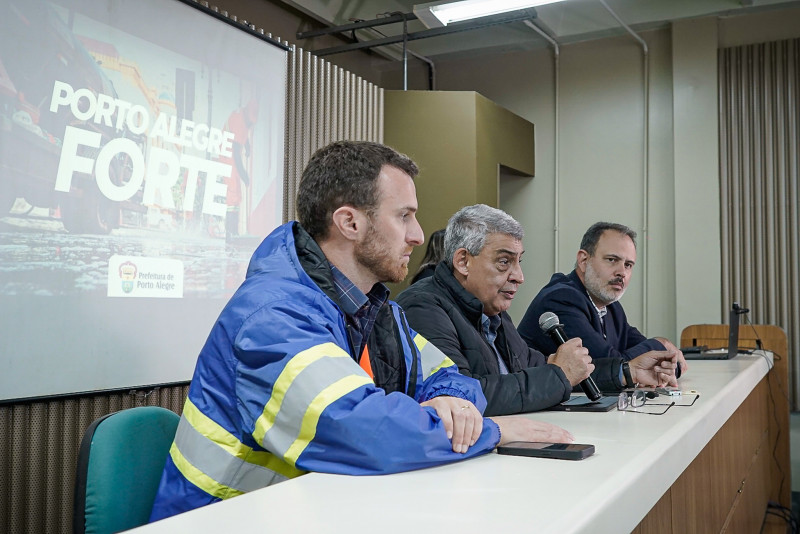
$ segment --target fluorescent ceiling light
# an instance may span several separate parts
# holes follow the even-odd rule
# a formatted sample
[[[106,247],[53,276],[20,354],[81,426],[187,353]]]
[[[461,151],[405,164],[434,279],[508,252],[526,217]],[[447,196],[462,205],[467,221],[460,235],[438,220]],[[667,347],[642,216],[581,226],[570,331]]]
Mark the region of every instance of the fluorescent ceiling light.
[[[445,26],[451,23],[503,13],[562,1],[564,0],[461,0],[447,3],[435,2],[413,6],[413,13],[429,28]]]

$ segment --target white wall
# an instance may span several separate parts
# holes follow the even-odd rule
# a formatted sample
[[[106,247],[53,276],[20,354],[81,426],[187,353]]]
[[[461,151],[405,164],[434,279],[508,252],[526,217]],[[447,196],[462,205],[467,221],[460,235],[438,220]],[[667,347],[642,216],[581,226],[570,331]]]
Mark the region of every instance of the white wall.
[[[673,108],[675,207],[675,235],[680,236],[675,245],[675,272],[678,327],[682,328],[691,324],[720,322],[708,319],[723,314],[721,303],[720,210],[717,57],[717,18],[707,18],[680,22],[673,25]]]
[[[512,181],[501,183],[501,207],[516,217],[526,229],[525,282],[510,313],[518,321],[530,302],[556,269],[565,273],[571,270],[583,231],[599,219],[628,224],[640,233],[640,254],[647,248],[650,310],[647,331],[670,336],[674,335],[674,270],[665,265],[674,248],[672,161],[672,123],[669,32],[665,30],[643,34],[649,46],[650,80],[649,226],[649,239],[644,242],[644,180],[643,176],[644,88],[643,52],[641,46],[629,36],[561,46],[559,64],[559,184],[558,221],[555,206],[555,124],[554,63],[551,49],[510,53],[498,57],[456,60],[437,64],[439,88],[464,91],[468,86],[536,124],[536,179]],[[624,303],[633,323],[642,325],[643,266],[639,264]]]
[[[686,324],[723,322],[721,306],[716,88],[716,48],[800,36],[800,9],[786,9],[744,16],[683,21],[670,28],[641,33],[649,48],[649,177],[646,198],[644,191],[643,144],[644,116],[642,47],[629,35],[561,46],[560,60],[559,122],[559,196],[557,221],[555,204],[555,114],[553,53],[548,49],[436,60],[438,90],[474,90],[536,124],[536,176],[533,180],[506,178],[501,184],[501,207],[517,218],[526,228],[525,282],[510,313],[518,321],[529,303],[555,270],[571,271],[581,235],[592,222],[605,219],[627,224],[640,232],[639,259],[629,291],[622,300],[631,322],[651,336],[664,335],[676,339]],[[422,88],[423,72],[411,69],[411,87]],[[383,86],[394,87],[398,72],[384,73]]]

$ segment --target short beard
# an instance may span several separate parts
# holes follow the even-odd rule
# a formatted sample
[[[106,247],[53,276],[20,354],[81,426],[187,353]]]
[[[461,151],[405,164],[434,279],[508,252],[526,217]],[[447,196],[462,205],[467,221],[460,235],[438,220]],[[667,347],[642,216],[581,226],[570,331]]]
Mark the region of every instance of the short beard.
[[[584,278],[584,284],[587,290],[594,300],[600,301],[604,307],[615,302],[621,298],[625,291],[626,287],[619,293],[607,288],[607,283],[594,271],[589,262],[586,265],[586,270]]]
[[[356,260],[361,264],[371,270],[380,282],[385,282],[398,283],[403,281],[406,277],[408,273],[408,265],[400,265],[394,266],[390,253],[388,251],[389,247],[384,238],[378,234],[371,222],[364,239],[356,245],[354,252]]]

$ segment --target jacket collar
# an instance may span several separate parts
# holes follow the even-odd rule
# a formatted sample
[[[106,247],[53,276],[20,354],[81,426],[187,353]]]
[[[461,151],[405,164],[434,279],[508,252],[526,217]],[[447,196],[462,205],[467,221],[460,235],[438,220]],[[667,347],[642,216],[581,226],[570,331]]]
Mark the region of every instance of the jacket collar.
[[[599,310],[591,298],[586,288],[577,274],[577,270],[573,270],[567,277],[571,284],[579,290],[586,300],[587,306],[587,310],[592,312],[591,314],[593,325],[595,321],[599,324],[601,319]],[[614,309],[621,306],[618,300],[605,306],[606,312],[603,317],[608,317]]]
[[[585,286],[582,282],[577,274],[577,270],[573,270],[568,276],[568,278],[574,286],[580,290],[587,300],[591,310],[592,308],[599,315],[600,311],[595,304]],[[605,309],[608,311],[612,305],[618,301],[612,303],[605,306]]]
[[[339,306],[339,299],[334,285],[332,272],[327,259],[318,244],[314,239],[299,223],[295,222],[292,228],[295,243],[295,247],[299,262],[303,269],[317,286],[334,302]]]
[[[444,262],[440,262],[436,267],[434,274],[434,279],[448,291],[454,300],[462,310],[469,321],[480,328],[483,311],[483,305],[480,300],[464,288],[455,277],[450,267]]]
[[[573,269],[573,271],[568,274],[567,277],[574,285],[583,291],[583,293],[586,293],[586,289],[580,278],[577,273],[577,269]],[[588,299],[588,293],[587,296]]]

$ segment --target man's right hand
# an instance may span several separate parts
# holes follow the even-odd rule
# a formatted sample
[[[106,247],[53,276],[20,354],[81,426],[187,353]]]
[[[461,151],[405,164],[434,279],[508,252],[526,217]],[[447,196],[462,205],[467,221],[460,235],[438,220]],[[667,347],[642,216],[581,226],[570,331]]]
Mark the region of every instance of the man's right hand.
[[[428,406],[434,408],[443,423],[447,433],[447,437],[451,440],[453,452],[466,453],[469,447],[473,445],[479,438],[483,427],[483,419],[480,412],[472,402],[457,397],[445,396],[439,396],[421,403],[421,406]]]
[[[557,352],[548,358],[548,363],[556,365],[560,367],[570,383],[573,387],[591,375],[595,367],[589,354],[588,349],[582,346],[582,340],[579,338],[573,338],[559,346]]]
[[[575,440],[570,432],[555,425],[543,422],[535,421],[519,416],[497,416],[488,418],[497,424],[500,428],[501,438],[498,445],[504,445],[510,442],[518,441],[561,443],[571,443]]]

